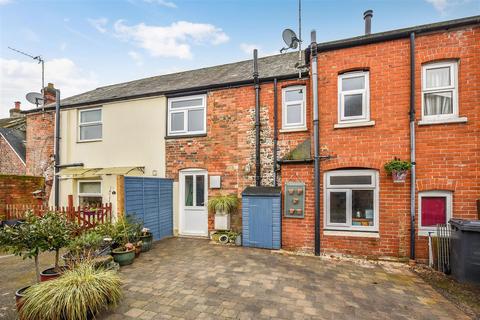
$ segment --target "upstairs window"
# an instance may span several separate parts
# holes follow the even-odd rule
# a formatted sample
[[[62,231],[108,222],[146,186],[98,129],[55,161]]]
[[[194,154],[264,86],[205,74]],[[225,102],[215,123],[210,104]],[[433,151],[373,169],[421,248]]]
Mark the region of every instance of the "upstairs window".
[[[292,131],[300,129],[306,129],[306,86],[293,86],[282,89],[282,129],[288,131]]]
[[[170,98],[168,101],[168,135],[170,136],[189,135],[202,134],[206,133],[206,95],[198,95],[196,96],[174,98]]]
[[[102,139],[102,109],[98,108],[94,109],[79,110],[79,141],[96,141]]]
[[[457,84],[457,62],[444,62],[440,63],[432,63],[422,66],[422,120],[428,120],[439,121],[458,117],[458,108],[457,93],[458,89]]]
[[[369,90],[369,71],[360,71],[358,72],[351,72],[340,75],[338,79],[338,86],[339,116],[338,114],[339,123],[364,122],[370,121]]]
[[[374,231],[378,231],[378,183],[377,172],[373,170],[339,170],[325,173],[325,195],[326,229],[345,230]]]

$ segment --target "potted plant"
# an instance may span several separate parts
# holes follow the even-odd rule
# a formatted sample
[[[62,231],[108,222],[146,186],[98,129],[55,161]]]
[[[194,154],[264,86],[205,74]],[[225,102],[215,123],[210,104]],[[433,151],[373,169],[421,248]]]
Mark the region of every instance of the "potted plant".
[[[93,259],[96,255],[95,253],[101,246],[104,240],[102,236],[93,230],[91,231],[87,231],[72,239],[68,245],[68,252],[62,257],[68,266],[73,267],[80,262]]]
[[[125,218],[121,217],[117,223],[117,230],[118,232],[116,241],[119,245],[118,247],[112,250],[112,255],[115,261],[121,266],[130,265],[135,257],[135,246],[131,242],[129,235],[129,227],[128,223]]]
[[[25,222],[15,226],[6,226],[2,229],[0,229],[0,246],[6,251],[22,257],[24,259],[34,259],[35,265],[37,283],[40,282],[39,262],[38,256],[46,247],[41,231],[40,222],[40,218],[36,216],[31,212],[27,212]],[[15,291],[17,310],[21,310],[25,293],[25,292],[29,287],[28,286]]]
[[[236,195],[231,194],[229,195],[222,195],[216,196],[210,199],[208,203],[208,207],[210,211],[215,211],[215,230],[230,230],[230,214],[234,212],[238,207],[238,203],[239,203],[238,199]]]
[[[24,319],[65,319],[74,320],[93,319],[101,311],[108,307],[117,305],[120,300],[122,295],[120,278],[115,271],[95,268],[93,264],[84,262],[76,266],[74,269],[65,271],[63,275],[54,281],[50,281],[42,282],[31,287],[26,292],[24,300],[24,304],[20,312],[20,317]]]
[[[146,252],[150,250],[152,246],[153,238],[153,234],[151,233],[149,228],[145,228],[145,227],[141,229],[140,238],[140,240],[142,244],[141,249],[142,247],[142,252]]]
[[[60,249],[68,245],[71,238],[71,233],[73,228],[64,215],[56,212],[47,212],[40,220],[41,232],[44,239],[47,251],[55,251],[55,263],[54,267],[43,270],[40,274],[41,281],[51,280],[56,278],[67,268],[59,266]]]
[[[391,174],[394,183],[404,183],[406,179],[407,173],[407,171],[411,168],[411,164],[409,161],[399,160],[401,159],[395,157],[394,159],[386,163],[384,167],[388,174]]]

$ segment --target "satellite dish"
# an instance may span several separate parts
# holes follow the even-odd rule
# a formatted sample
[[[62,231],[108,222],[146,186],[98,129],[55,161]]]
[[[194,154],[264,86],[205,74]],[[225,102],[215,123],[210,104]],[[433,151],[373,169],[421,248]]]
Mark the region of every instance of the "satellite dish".
[[[42,103],[44,99],[43,98],[42,94],[35,92],[31,92],[26,95],[26,100],[33,104],[37,105],[37,106],[41,103]]]
[[[285,29],[282,33],[282,37],[284,41],[287,46],[286,48],[282,48],[281,52],[282,52],[289,49],[295,49],[297,48],[300,41],[297,37],[294,31],[290,29]]]

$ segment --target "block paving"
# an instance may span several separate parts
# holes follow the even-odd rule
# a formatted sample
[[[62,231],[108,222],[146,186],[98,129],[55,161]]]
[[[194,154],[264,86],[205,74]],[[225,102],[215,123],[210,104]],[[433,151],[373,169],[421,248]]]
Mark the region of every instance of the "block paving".
[[[406,265],[302,256],[260,249],[220,246],[201,239],[172,238],[155,243],[151,251],[144,253],[132,265],[121,268],[125,295],[122,304],[115,309],[100,315],[101,319],[294,319],[469,319],[465,314],[410,271]]]

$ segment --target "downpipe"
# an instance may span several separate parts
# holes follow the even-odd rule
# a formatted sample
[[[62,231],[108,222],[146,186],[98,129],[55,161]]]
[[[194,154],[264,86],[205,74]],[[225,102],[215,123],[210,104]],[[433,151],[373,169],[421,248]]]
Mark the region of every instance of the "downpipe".
[[[274,187],[277,187],[278,183],[277,178],[277,170],[278,160],[277,156],[278,142],[278,103],[277,78],[274,78],[273,86],[274,98],[274,116],[273,114],[274,120],[274,128],[273,149],[273,171]]]
[[[416,210],[415,205],[416,177],[416,150],[415,127],[415,33],[410,33],[410,114],[409,112],[410,120],[410,149],[411,173],[410,196],[410,260],[415,261],[415,214]]]
[[[260,145],[260,93],[260,89],[258,67],[258,53],[257,49],[254,49],[253,54],[253,67],[254,71],[253,73],[255,93],[255,154],[255,176],[256,186],[261,186],[261,180]]]
[[[60,90],[56,89],[56,94],[55,117],[55,142],[54,165],[54,204],[55,208],[59,208],[59,175],[58,177],[60,162]]]
[[[310,47],[312,60],[311,65],[312,94],[313,116],[314,142],[314,188],[315,196],[314,200],[315,204],[315,255],[320,256],[320,191],[319,160],[320,162],[319,153],[319,126],[318,103],[318,85],[317,62],[317,54],[316,31],[312,29],[311,36],[311,43]]]

